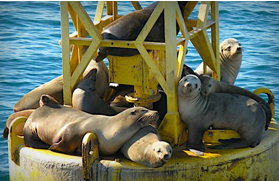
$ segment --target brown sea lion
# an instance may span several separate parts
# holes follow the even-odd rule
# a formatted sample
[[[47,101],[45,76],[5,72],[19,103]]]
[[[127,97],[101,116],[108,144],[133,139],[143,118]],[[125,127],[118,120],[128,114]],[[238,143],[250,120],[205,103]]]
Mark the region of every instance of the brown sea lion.
[[[161,140],[159,133],[154,127],[150,126],[141,129],[131,138],[122,146],[121,151],[125,157],[137,163],[150,167],[154,167],[154,168],[162,166],[171,158],[172,153],[172,149],[170,145],[166,142],[162,141]]]
[[[200,92],[201,90],[201,83],[199,78],[194,75],[188,75],[181,79],[178,86],[178,100],[181,119],[185,122],[188,129],[188,133],[187,148],[196,150],[205,151],[202,141],[204,132],[210,127],[214,129],[230,129],[238,132],[241,137],[240,139],[224,140],[220,140],[222,145],[213,148],[233,148],[254,147],[260,143],[262,134],[265,127],[265,114],[262,108],[255,100],[241,95],[222,93],[212,93],[207,96],[202,96]]]
[[[233,85],[239,72],[242,60],[242,49],[241,45],[237,40],[233,38],[231,38],[224,40],[220,45],[220,65],[221,81],[229,84]],[[204,74],[203,69],[203,63],[202,63],[197,67],[198,68],[194,71],[199,74]],[[212,75],[212,71],[208,66],[207,69],[207,75]]]
[[[123,16],[111,23],[103,29],[102,34],[103,39],[112,40],[121,40],[134,41],[137,37],[141,31],[148,20],[153,11],[157,7],[158,2],[154,2],[154,3],[147,7],[143,9],[135,11]],[[108,47],[100,47],[98,55],[96,61],[98,62],[104,59],[107,55],[118,56],[132,56],[140,53],[136,49],[112,48]],[[158,42],[165,42],[164,21],[164,14],[161,14],[153,27],[147,37],[145,41]],[[178,3],[182,14],[184,13],[185,5],[188,3],[184,1],[179,1]],[[179,28],[177,23],[177,32],[178,34]]]
[[[116,115],[117,112],[113,109],[99,97],[95,91],[97,86],[96,81],[97,69],[92,69],[84,78],[78,85],[77,87],[74,91],[72,97],[72,107],[88,113],[93,114],[107,115],[109,116]]]
[[[63,76],[60,76],[36,88],[28,93],[18,101],[18,103],[14,106],[14,110],[15,112],[28,109],[35,109],[39,107],[39,103],[40,97],[44,94],[50,95],[51,96],[55,99],[61,104],[63,104]],[[103,98],[105,94],[109,91],[109,88],[108,69],[103,61],[96,63],[97,62],[93,60],[92,59],[83,74],[84,78],[86,76],[91,69],[96,68],[98,71],[97,75],[96,84],[98,85],[95,90],[96,94],[100,97]]]
[[[59,105],[52,106],[46,105],[37,109],[30,116],[26,122],[24,128],[24,139],[26,146],[37,148],[43,148],[70,154],[81,154],[81,143],[84,135],[89,132],[93,132],[97,135],[99,144],[99,150],[101,155],[110,155],[116,153],[126,141],[127,141],[141,128],[147,126],[151,123],[156,122],[158,118],[158,113],[141,107],[130,108],[114,116],[94,115],[89,114],[76,109]]]
[[[36,88],[28,93],[18,101],[16,105],[14,106],[14,110],[15,112],[28,109],[35,109],[39,107],[39,102],[40,98],[43,94],[47,94],[52,96],[53,97],[61,104],[63,104],[63,76],[60,76]]]
[[[18,117],[23,116],[27,118],[36,110],[34,109],[29,109],[27,110],[19,111],[12,114],[11,114],[6,123],[6,126],[3,133],[3,136],[6,140],[8,137],[9,131],[9,127],[11,123],[14,119]],[[40,100],[39,103],[40,107],[41,107],[45,105],[51,105],[53,106],[58,105],[62,105],[59,102],[52,97],[48,95],[43,95]],[[24,124],[26,123],[22,123],[18,125],[15,130],[16,134],[20,136],[23,136],[23,132]]]

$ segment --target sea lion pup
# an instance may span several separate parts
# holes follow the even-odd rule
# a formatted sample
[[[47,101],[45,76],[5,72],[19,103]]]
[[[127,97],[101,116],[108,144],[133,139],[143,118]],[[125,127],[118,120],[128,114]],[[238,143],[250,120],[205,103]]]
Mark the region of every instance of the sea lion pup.
[[[204,96],[206,96],[210,94],[211,93],[224,93],[237,94],[241,95],[246,96],[257,101],[262,107],[265,112],[266,116],[266,124],[265,129],[267,130],[271,120],[272,116],[271,108],[270,107],[269,102],[270,104],[272,102],[272,98],[269,94],[268,97],[268,103],[263,99],[259,96],[245,89],[232,85],[222,82],[218,81],[207,75],[200,75],[199,78],[201,81],[201,94]]]
[[[55,105],[55,106],[47,104],[35,110],[30,116],[26,122],[24,128],[24,137],[25,145],[36,148],[42,148],[72,154],[81,154],[81,143],[84,135],[89,132],[93,132],[97,135],[99,144],[99,150],[101,155],[110,155],[116,153],[121,147],[125,143],[141,128],[147,126],[152,123],[157,121],[158,117],[158,113],[155,111],[151,111],[142,107],[137,107],[128,109],[114,116],[94,115],[89,114],[76,109],[59,105]]]
[[[61,104],[63,104],[63,77],[62,75],[34,89],[21,98],[18,102],[14,107],[15,112],[28,109],[35,109],[39,107],[39,102],[40,98],[44,93],[53,97]],[[93,60],[92,59],[82,75],[85,77],[91,69],[96,68],[98,71],[97,75],[96,84],[98,85],[95,90],[96,94],[101,98],[105,97],[104,96],[109,90],[108,81],[109,83],[108,73],[108,69],[103,61],[97,63]]]
[[[143,9],[135,11],[123,16],[111,23],[103,29],[102,34],[103,39],[108,40],[121,40],[134,41],[137,37],[141,31],[148,20],[153,11],[157,7],[158,2],[154,2],[154,3],[147,7]],[[132,56],[140,53],[136,49],[112,48],[108,47],[100,47],[98,55],[95,60],[98,62],[104,59],[107,55],[118,56]],[[164,16],[162,13],[146,38],[145,41],[158,42],[165,42],[164,21]],[[180,1],[178,2],[182,15],[184,12],[185,6],[188,2]],[[178,23],[177,26],[177,34],[179,30]]]
[[[137,163],[150,167],[154,167],[154,168],[163,166],[171,157],[172,153],[172,149],[170,145],[166,142],[162,141],[161,140],[159,133],[154,127],[150,126],[141,129],[131,138],[122,146],[121,151],[125,157]]]
[[[241,45],[237,40],[233,38],[231,38],[224,40],[220,45],[220,65],[221,81],[229,84],[233,85],[239,72],[242,60],[242,49]],[[194,71],[199,74],[204,74],[203,69],[203,63],[202,63],[197,67],[198,68]],[[212,71],[208,66],[207,69],[207,75],[212,75]]]
[[[74,91],[72,97],[72,107],[88,113],[93,114],[98,114],[112,116],[112,115],[116,115],[117,112],[115,111],[98,96],[95,91],[96,84],[96,80],[97,68],[96,70],[95,68],[90,71],[78,85],[76,89]]]
[[[205,151],[204,146],[202,142],[203,134],[209,127],[213,127],[213,129],[231,129],[239,133],[241,137],[240,139],[220,140],[222,148],[233,148],[254,147],[260,143],[262,134],[265,126],[265,114],[262,108],[255,100],[241,95],[221,93],[212,93],[207,96],[202,96],[200,92],[201,88],[201,83],[198,77],[194,75],[188,75],[181,79],[178,86],[178,100],[181,119],[185,122],[188,129],[188,133],[187,148],[196,150]],[[221,148],[220,147],[213,147],[215,148]]]

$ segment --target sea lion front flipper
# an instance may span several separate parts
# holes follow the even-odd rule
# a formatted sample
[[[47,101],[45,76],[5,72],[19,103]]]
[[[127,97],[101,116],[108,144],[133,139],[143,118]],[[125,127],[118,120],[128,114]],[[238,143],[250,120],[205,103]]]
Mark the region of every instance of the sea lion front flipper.
[[[62,142],[62,138],[57,142],[52,144],[48,149],[54,151],[59,151],[59,147]]]

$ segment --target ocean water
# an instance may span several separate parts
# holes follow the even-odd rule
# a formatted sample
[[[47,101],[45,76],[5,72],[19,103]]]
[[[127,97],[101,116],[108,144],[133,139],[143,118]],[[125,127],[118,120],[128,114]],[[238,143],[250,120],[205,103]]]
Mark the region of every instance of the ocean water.
[[[0,100],[0,180],[9,180],[8,153],[8,142],[1,136],[7,119],[13,112],[13,107],[21,97],[36,87],[60,75],[62,71],[61,49],[57,42],[60,40],[60,6],[59,2],[19,2],[0,2]],[[244,49],[241,69],[235,84],[251,91],[260,87],[265,87],[271,90],[275,94],[276,116],[277,121],[279,112],[278,106],[279,82],[279,2],[219,2],[220,24],[220,42],[228,38],[234,38],[238,39]],[[201,63],[201,59],[193,47],[189,42],[189,50],[185,60],[186,64],[194,69]],[[130,2],[119,2],[119,13],[124,14],[131,12],[133,8]],[[94,17],[97,2],[82,2],[91,17]],[[151,2],[141,2],[143,7],[147,6]]]

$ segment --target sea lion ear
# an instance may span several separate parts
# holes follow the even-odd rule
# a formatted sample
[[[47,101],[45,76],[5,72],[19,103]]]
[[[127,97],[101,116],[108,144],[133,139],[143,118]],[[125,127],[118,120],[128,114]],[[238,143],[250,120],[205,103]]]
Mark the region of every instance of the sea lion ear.
[[[136,110],[134,110],[129,114],[133,115],[136,115]]]
[[[45,104],[49,102],[50,102],[50,100],[48,96],[44,94],[44,95],[41,96],[41,100],[43,104]]]

